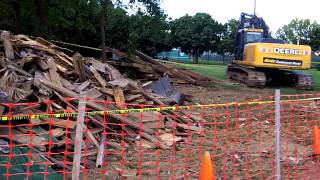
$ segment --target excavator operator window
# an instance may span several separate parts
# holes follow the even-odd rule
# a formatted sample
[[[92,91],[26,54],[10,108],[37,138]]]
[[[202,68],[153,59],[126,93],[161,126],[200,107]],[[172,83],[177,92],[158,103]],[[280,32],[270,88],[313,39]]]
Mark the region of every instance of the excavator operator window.
[[[246,38],[245,42],[246,40],[245,44],[253,42],[257,40],[259,40],[263,38],[263,36],[261,32],[247,32],[246,34]]]

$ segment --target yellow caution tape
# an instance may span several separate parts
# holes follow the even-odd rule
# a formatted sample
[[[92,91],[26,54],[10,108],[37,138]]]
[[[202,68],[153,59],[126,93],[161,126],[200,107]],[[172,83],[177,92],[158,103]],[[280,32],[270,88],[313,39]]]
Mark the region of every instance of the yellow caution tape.
[[[162,107],[152,108],[130,109],[109,110],[107,111],[98,111],[86,112],[85,114],[88,116],[102,115],[115,114],[139,113],[146,112],[158,112],[170,110],[173,111],[185,110],[189,110],[199,108],[211,108],[224,107],[237,106],[250,105],[254,105],[271,104],[276,102],[274,101],[249,101],[251,102],[235,103],[237,102],[218,104],[201,105],[179,106],[174,106]],[[76,117],[79,114],[76,112],[70,112],[68,113],[64,113],[40,114],[24,115],[2,116],[0,116],[0,121],[17,120],[39,119],[58,118]],[[313,101],[320,100],[320,96],[319,98],[308,98],[304,99],[288,100],[283,100],[281,101],[282,103],[287,102],[308,101]]]
[[[97,48],[86,46],[75,44],[65,42],[61,41],[50,40],[50,42],[59,43],[59,44],[63,44],[71,46],[78,47],[86,49],[89,49],[97,51],[102,51],[102,49],[98,48]]]

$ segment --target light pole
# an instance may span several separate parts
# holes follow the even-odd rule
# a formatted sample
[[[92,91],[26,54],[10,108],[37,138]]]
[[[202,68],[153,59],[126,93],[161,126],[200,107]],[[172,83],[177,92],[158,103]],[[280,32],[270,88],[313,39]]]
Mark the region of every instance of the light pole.
[[[254,15],[256,15],[256,0],[254,0]]]

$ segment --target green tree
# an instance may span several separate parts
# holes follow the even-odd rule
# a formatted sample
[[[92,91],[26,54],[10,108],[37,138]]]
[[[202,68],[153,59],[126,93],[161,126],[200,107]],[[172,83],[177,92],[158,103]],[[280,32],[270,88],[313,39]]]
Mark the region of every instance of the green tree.
[[[105,30],[107,35],[106,38],[106,44],[107,46],[122,50],[126,50],[128,49],[129,29],[130,18],[125,10],[119,7],[117,7],[109,6],[107,12],[109,12],[106,18],[106,22],[108,22],[105,26]]]
[[[148,15],[140,11],[139,11],[134,15],[130,16],[130,21],[129,25],[130,31],[129,39],[131,47],[138,49],[148,54],[152,55],[156,55],[157,52],[164,50],[171,49],[170,42],[169,43],[168,23],[164,14]]]
[[[101,7],[100,20],[100,28],[102,47],[102,58],[104,62],[106,60],[106,56],[105,39],[106,38],[105,31],[105,27],[106,23],[105,21],[105,17],[108,13],[106,11],[111,3],[114,2],[111,0],[99,0],[100,2]],[[151,15],[160,13],[160,1],[158,0],[130,0],[129,3],[130,4],[140,3],[143,4],[146,8],[148,13],[152,14]],[[117,5],[118,4],[122,4],[120,0],[116,0]],[[108,25],[108,22],[107,23]]]
[[[222,36],[221,41],[218,45],[217,52],[219,54],[232,54],[234,53],[235,43],[235,39],[237,31],[238,24],[239,24],[238,20],[234,19],[230,19],[227,23],[224,24],[224,30]]]
[[[182,51],[186,52],[191,56],[194,63],[198,63],[198,60],[204,51],[216,51],[218,48],[218,44],[221,39],[223,30],[223,26],[212,18],[209,14],[203,13],[198,13],[193,16],[186,15],[182,17],[171,22],[171,38],[173,46],[177,47],[181,47]]]
[[[312,47],[313,51],[320,51],[320,25],[317,24],[317,26],[315,26],[310,34],[310,46]]]
[[[287,42],[287,43],[291,43],[298,44],[296,43],[303,44],[310,44],[310,37],[311,33],[316,26],[318,26],[319,25],[315,22],[311,23],[312,22],[308,19],[294,19],[287,25],[285,25],[277,31],[277,37]]]

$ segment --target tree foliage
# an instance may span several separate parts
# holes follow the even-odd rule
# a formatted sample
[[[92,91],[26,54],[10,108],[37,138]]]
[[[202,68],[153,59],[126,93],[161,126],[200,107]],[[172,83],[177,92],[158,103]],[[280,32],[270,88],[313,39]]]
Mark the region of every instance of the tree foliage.
[[[162,13],[160,7],[160,0],[130,0],[129,3],[132,4],[138,3],[143,4],[146,8],[147,12],[152,15],[158,15]]]
[[[237,31],[238,23],[239,23],[238,20],[234,19],[232,19],[225,23],[223,27],[224,28],[222,36],[221,41],[218,45],[217,52],[219,54],[232,54],[234,53],[235,43],[235,39]]]
[[[101,45],[100,21],[102,4],[100,0],[32,0],[0,0],[0,12],[3,16],[0,16],[0,28],[12,31],[12,32],[26,34],[33,36],[42,36],[51,39],[59,40],[96,47]],[[116,48],[125,50],[129,48],[134,48],[145,49],[149,52],[153,52],[167,45],[166,41],[168,41],[167,33],[168,25],[166,17],[160,8],[160,0],[130,0],[129,4],[133,6],[145,7],[145,11],[139,11],[131,16],[126,12],[130,9],[124,7],[121,0],[105,0],[108,4],[106,8],[105,22],[106,22],[104,30],[105,34],[106,45]]]
[[[284,26],[278,30],[276,34],[278,38],[282,39],[288,43],[292,43],[297,44],[299,41],[299,44],[309,45],[311,46],[313,50],[319,50],[320,46],[320,40],[319,42],[320,32],[320,25],[316,22],[312,22],[308,19],[293,19],[289,24]]]
[[[203,13],[198,13],[193,16],[186,15],[182,17],[171,22],[171,38],[173,46],[177,47],[181,47],[182,51],[187,53],[194,58],[194,62],[197,63],[199,56],[205,51],[216,51],[218,48],[218,44],[221,39],[223,30],[223,26],[212,18],[209,14]]]
[[[186,15],[176,20],[169,20],[160,7],[161,0],[129,0],[127,5],[123,4],[123,0],[0,0],[0,29],[10,30],[14,33],[20,33],[35,36],[42,36],[49,39],[57,40],[97,47],[101,47],[101,37],[105,40],[106,45],[122,50],[138,49],[151,55],[156,55],[157,52],[164,50],[169,50],[173,47],[181,47],[182,51],[187,53],[196,60],[205,51],[209,51],[216,52],[220,54],[233,54],[234,48],[234,42],[238,21],[233,19],[222,25],[212,18],[209,14],[203,13],[198,13],[193,16]],[[294,43],[307,44],[312,46],[313,50],[320,50],[320,25],[307,19],[294,19],[289,24],[284,26],[277,31],[277,36],[289,43]],[[108,2],[104,9],[106,13],[104,20],[105,24],[102,32],[105,32],[105,38],[102,37],[100,22],[101,18],[102,2]],[[132,7],[137,7],[137,12],[132,14]]]
[[[157,15],[149,16],[140,11],[137,14],[130,16],[130,26],[129,24],[130,32],[130,45],[132,45],[143,51],[148,53],[149,54],[156,55],[156,53],[162,50],[168,49],[172,49],[169,43],[168,35],[169,35],[167,30],[168,28],[168,24],[166,20],[166,16],[161,16]]]
[[[310,42],[310,35],[313,30],[318,25],[316,22],[310,23],[312,22],[308,19],[294,19],[287,25],[285,25],[277,31],[277,37],[284,40],[288,43],[295,43],[295,44],[299,42],[301,44],[309,44]]]
[[[311,33],[310,34],[310,45],[314,51],[320,51],[320,27],[319,25],[315,27],[314,27]]]

